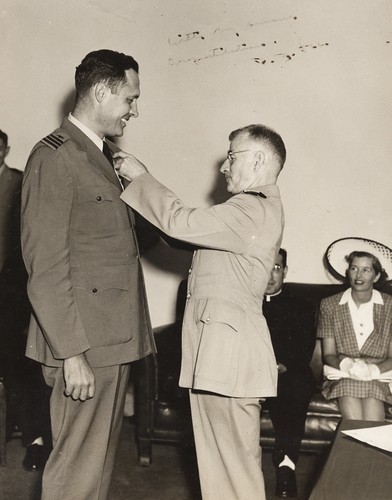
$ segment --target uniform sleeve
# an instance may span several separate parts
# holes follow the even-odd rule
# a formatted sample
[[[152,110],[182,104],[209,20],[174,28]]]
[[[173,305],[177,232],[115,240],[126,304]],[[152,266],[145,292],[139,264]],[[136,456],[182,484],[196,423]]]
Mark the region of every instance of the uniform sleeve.
[[[29,276],[28,287],[28,294],[36,319],[55,358],[64,359],[85,352],[90,346],[84,331],[74,297],[70,274],[70,226],[74,194],[73,180],[67,168],[61,149],[54,151],[46,147],[39,147],[29,159],[24,176],[22,194],[22,215],[21,219],[23,256]]]
[[[255,239],[260,233],[260,227],[264,225],[265,215],[263,205],[257,197],[248,195],[236,196],[225,203],[208,208],[189,208],[171,191],[149,174],[142,174],[131,183],[122,194],[121,198],[135,210],[170,237],[205,248],[230,251],[236,253],[242,253],[251,245],[255,243]]]

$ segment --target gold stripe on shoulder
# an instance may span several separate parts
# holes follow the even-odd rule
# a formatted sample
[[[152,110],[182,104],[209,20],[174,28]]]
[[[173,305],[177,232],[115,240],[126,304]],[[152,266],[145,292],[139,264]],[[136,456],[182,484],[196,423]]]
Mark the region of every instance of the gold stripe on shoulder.
[[[40,140],[42,141],[39,141],[54,150],[57,150],[60,146],[66,142],[67,138],[61,134],[57,134],[53,133]]]

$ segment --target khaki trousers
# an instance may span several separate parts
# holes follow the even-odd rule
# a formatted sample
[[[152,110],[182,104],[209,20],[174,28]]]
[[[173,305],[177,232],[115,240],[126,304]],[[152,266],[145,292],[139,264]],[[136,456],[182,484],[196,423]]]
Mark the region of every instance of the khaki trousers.
[[[93,398],[82,402],[64,396],[63,368],[42,367],[46,382],[53,388],[50,402],[53,443],[53,448],[43,473],[41,500],[106,500],[109,490],[122,419],[129,374],[129,365],[92,368],[96,379],[96,392]]]
[[[203,500],[265,500],[264,480],[261,468],[260,425],[260,398],[232,398],[199,391],[190,391],[191,410],[201,488]]]

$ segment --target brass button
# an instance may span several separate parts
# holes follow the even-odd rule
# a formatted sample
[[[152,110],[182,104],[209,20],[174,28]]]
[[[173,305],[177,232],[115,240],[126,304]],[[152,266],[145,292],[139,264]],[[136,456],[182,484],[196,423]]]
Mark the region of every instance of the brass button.
[[[93,293],[97,293],[98,289],[97,291],[97,288],[93,288],[92,291]]]
[[[99,203],[102,199],[102,197],[101,196],[97,196],[96,199]]]

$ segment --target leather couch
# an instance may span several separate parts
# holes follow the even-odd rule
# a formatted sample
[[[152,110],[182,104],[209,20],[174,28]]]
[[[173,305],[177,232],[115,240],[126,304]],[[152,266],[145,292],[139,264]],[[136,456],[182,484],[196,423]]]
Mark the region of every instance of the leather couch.
[[[157,355],[151,355],[135,363],[136,372],[135,385],[136,439],[137,440],[140,465],[147,466],[152,462],[152,443],[193,444],[193,439],[189,403],[188,390],[178,387],[181,355],[181,325],[186,293],[186,282],[181,282],[179,289],[176,322],[153,329],[158,351]],[[308,409],[304,438],[301,447],[302,452],[321,453],[329,446],[341,416],[336,403],[327,401],[321,394],[320,389],[322,382],[322,367],[321,342],[317,339],[311,365],[317,384],[317,388],[313,396]],[[286,290],[295,295],[301,295],[313,304],[315,315],[315,335],[316,329],[318,308],[321,299],[339,292],[345,288],[341,285],[285,283]],[[261,446],[266,449],[272,448],[274,444],[274,433],[268,410],[261,409]],[[392,422],[392,407],[386,404],[386,419]],[[386,286],[383,291],[392,294],[392,287]]]

